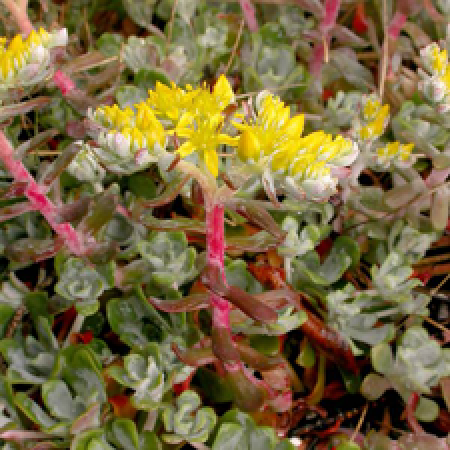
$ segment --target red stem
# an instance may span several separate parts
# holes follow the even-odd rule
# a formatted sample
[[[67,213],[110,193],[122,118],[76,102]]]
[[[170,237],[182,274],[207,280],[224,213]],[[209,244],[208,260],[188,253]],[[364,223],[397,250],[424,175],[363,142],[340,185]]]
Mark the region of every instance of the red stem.
[[[58,222],[59,210],[48,198],[45,190],[42,186],[38,185],[21,161],[15,160],[13,148],[0,130],[0,159],[5,167],[12,175],[16,182],[27,183],[24,193],[34,210],[40,211],[54,231],[63,238],[67,246],[71,252],[77,255],[81,255],[84,251],[83,239],[79,233],[74,229],[70,223],[62,223]]]

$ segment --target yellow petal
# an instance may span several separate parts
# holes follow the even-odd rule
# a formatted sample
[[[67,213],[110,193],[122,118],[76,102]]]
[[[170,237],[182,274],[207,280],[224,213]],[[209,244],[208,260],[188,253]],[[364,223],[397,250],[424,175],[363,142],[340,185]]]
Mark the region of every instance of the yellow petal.
[[[296,137],[300,137],[303,131],[304,125],[304,116],[303,114],[299,114],[290,119],[286,125],[284,129],[284,130],[288,136],[292,138]]]
[[[246,161],[252,159],[255,161],[259,159],[260,152],[261,150],[261,146],[259,141],[253,132],[249,130],[245,130],[240,136],[237,151],[238,155],[242,161]]]
[[[239,141],[239,137],[234,137],[224,134],[219,134],[218,136],[218,140],[220,144],[222,144],[234,147],[238,145]]]
[[[203,156],[205,164],[207,168],[214,177],[217,177],[218,173],[218,156],[215,150],[207,150],[209,151],[205,151]]]
[[[183,158],[194,152],[195,148],[191,142],[189,141],[188,141],[184,143],[177,149],[177,153],[181,156],[179,157]]]
[[[217,81],[214,86],[213,90],[213,94],[216,99],[221,110],[225,109],[232,101],[234,97],[234,94],[232,88],[227,79],[225,75],[222,74]]]

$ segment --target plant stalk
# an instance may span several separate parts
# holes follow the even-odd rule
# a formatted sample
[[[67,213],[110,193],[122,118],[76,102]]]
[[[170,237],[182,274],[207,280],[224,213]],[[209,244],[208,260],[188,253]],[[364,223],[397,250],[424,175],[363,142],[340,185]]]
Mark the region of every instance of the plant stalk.
[[[58,219],[59,217],[59,210],[50,200],[47,196],[44,188],[37,183],[22,163],[14,158],[14,151],[11,145],[5,136],[0,130],[0,159],[5,167],[11,174],[17,182],[28,183],[24,193],[29,201],[33,209],[40,211],[54,231],[62,238],[71,252],[76,255],[82,255],[84,252],[84,245],[82,237],[72,226],[70,223],[60,223]]]

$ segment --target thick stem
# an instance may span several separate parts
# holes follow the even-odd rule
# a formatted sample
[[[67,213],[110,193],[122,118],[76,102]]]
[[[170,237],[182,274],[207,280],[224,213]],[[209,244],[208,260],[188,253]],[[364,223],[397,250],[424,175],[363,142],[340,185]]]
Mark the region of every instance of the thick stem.
[[[59,214],[59,210],[50,200],[47,196],[44,188],[38,185],[21,161],[15,160],[13,148],[0,130],[0,159],[5,167],[12,175],[17,182],[28,183],[24,193],[29,201],[33,209],[40,211],[54,231],[63,238],[70,251],[76,255],[80,255],[84,253],[84,248],[82,236],[74,229],[70,223],[60,223],[58,220]]]
[[[209,298],[212,309],[213,335],[213,349],[216,356],[225,363],[228,369],[235,368],[235,365],[239,359],[238,353],[233,343],[232,339],[230,321],[229,315],[230,311],[230,306],[227,300],[215,293],[211,292]],[[207,259],[208,267],[219,272],[224,283],[226,283],[224,264],[225,247],[224,226],[224,206],[220,204],[205,202],[206,224]]]

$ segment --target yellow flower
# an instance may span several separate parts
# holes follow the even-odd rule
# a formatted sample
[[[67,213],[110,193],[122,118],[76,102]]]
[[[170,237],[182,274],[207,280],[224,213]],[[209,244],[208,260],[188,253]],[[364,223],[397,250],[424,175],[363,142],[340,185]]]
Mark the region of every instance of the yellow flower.
[[[166,117],[172,121],[176,121],[180,118],[182,114],[192,102],[192,92],[187,92],[172,83],[170,87],[157,81],[154,91],[149,89],[147,103],[154,111],[156,115]]]
[[[379,161],[385,162],[389,161],[393,159],[398,159],[402,161],[406,161],[410,158],[414,145],[413,143],[405,144],[401,144],[397,141],[388,143],[385,147],[377,148],[377,156]]]
[[[50,36],[44,29],[40,28],[39,32],[32,30],[25,41],[20,34],[17,35],[12,38],[7,47],[6,45],[7,41],[6,38],[0,38],[0,72],[3,78],[12,78],[26,63],[28,61],[33,50],[38,47],[47,46],[49,42]]]
[[[210,117],[198,118],[189,113],[185,113],[181,118],[176,128],[171,132],[182,138],[187,140],[178,148],[177,153],[183,158],[194,152],[198,153],[202,162],[213,176],[217,178],[218,172],[218,155],[216,151],[217,147],[223,144],[233,146],[237,145],[238,139],[229,136],[220,132],[223,122],[222,114],[218,113]]]
[[[431,56],[430,60],[433,71],[439,74],[444,73],[447,67],[448,61],[448,59],[447,50],[445,49],[441,51],[440,50],[438,46],[437,45],[432,47]]]
[[[376,114],[377,114],[381,107],[380,101],[378,99],[369,97],[365,102],[363,108],[363,118],[366,120],[370,120],[374,119]]]
[[[447,96],[448,95],[450,95],[450,63],[446,68],[445,73],[440,77],[440,81],[441,81],[444,83]]]
[[[119,131],[133,126],[134,118],[134,112],[130,107],[126,107],[124,110],[120,109],[118,105],[114,104],[113,106],[106,106],[97,108],[95,115],[107,126],[113,128],[118,129]]]
[[[153,108],[156,114],[166,118],[174,122],[178,121],[185,112],[194,115],[211,116],[223,112],[228,105],[234,100],[234,96],[232,88],[225,76],[221,75],[217,81],[212,91],[205,84],[201,87],[194,89],[189,85],[184,90],[176,86],[174,83],[169,87],[158,82],[154,90],[149,91],[148,105]]]
[[[238,155],[243,161],[250,162],[256,162],[262,158],[276,153],[286,151],[282,148],[293,139],[299,139],[303,131],[304,121],[304,115],[297,115],[290,119],[290,109],[277,97],[275,97],[271,94],[267,94],[263,100],[256,119],[254,123],[241,123],[233,122],[233,126],[242,132],[238,149]]]
[[[360,128],[357,133],[361,139],[366,140],[371,139],[375,139],[382,135],[387,124],[389,116],[389,105],[387,104],[381,107],[373,113],[373,116],[368,123]]]

